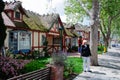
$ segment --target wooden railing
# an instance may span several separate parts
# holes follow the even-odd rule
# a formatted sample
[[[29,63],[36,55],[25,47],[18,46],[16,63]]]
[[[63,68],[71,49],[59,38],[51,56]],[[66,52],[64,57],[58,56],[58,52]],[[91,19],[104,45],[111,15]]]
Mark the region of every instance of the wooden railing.
[[[49,67],[42,69],[31,72],[17,76],[16,76],[12,78],[6,80],[52,80],[50,79],[51,77],[51,68]]]

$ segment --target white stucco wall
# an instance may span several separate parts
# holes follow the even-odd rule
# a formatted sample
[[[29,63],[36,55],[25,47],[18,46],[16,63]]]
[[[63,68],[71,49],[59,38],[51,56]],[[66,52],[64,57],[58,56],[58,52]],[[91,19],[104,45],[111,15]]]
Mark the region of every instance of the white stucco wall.
[[[38,32],[34,32],[34,46],[38,46]]]
[[[4,45],[6,45],[4,46],[8,48],[9,46],[9,31],[12,30],[7,28],[6,32],[7,34]]]

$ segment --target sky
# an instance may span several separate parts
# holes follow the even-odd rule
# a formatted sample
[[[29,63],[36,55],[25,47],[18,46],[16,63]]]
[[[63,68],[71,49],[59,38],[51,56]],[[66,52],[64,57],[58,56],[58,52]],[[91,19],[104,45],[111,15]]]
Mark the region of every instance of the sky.
[[[59,14],[62,21],[62,22],[66,22],[66,14],[65,16],[64,11],[65,3],[64,5],[65,0],[16,0],[17,1],[21,1],[22,3],[23,8],[24,8],[31,11],[38,13],[41,15],[53,12],[56,13],[58,13]],[[82,24],[87,25],[89,25],[89,22],[86,18],[84,19]],[[15,0],[3,0],[4,1],[9,1],[7,2],[13,1]]]
[[[41,14],[41,15],[46,14],[49,12],[49,13],[52,12],[59,13],[60,16],[63,22],[66,22],[66,17],[64,13],[64,6],[65,8],[64,3],[65,0],[20,0],[19,1],[23,2],[22,3],[23,8],[24,8],[31,11]],[[4,1],[9,1],[7,2],[13,1],[15,0],[3,0]],[[18,0],[16,0],[17,2]]]

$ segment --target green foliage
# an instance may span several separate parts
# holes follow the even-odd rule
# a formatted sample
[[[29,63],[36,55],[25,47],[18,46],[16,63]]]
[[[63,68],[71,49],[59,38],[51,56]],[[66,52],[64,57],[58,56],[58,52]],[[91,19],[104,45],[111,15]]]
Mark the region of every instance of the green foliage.
[[[78,46],[72,46],[72,50],[74,51],[78,51]]]
[[[104,46],[103,45],[99,45],[98,48],[98,54],[102,54],[104,50]]]
[[[49,55],[47,48],[48,48],[47,45],[48,47],[48,42],[46,38],[45,37],[45,42],[42,44],[46,47],[43,48],[43,52],[45,52],[45,57],[48,57]]]
[[[30,72],[40,69],[47,67],[46,66],[47,63],[48,65],[49,61],[50,58],[46,57],[43,57],[36,60],[33,60],[29,63],[25,65],[25,66],[21,71],[22,73],[26,73]]]
[[[119,8],[120,10],[120,0],[100,0],[100,8],[101,6],[100,15],[101,23],[103,30],[103,31],[106,35],[109,31],[110,30],[112,32],[115,30],[119,29],[119,26],[118,28],[119,24],[118,20],[119,21],[120,12]],[[118,27],[117,29],[114,27]]]
[[[65,13],[67,16],[67,21],[70,22],[77,23],[75,22],[81,21],[82,22],[84,17],[87,17],[88,16],[81,5],[80,4],[79,0],[66,0],[65,6],[66,4],[65,9]],[[92,7],[92,3],[91,5],[92,1],[90,0],[80,0],[83,2],[84,6],[88,8],[90,10]]]
[[[41,57],[40,51],[39,50],[35,50],[31,52],[31,55],[33,59],[36,59]]]
[[[115,26],[111,28],[112,32],[112,36],[111,34],[112,37],[115,36],[120,36],[120,26],[119,28],[120,24],[119,20],[120,22],[120,17],[116,17],[118,18],[114,20],[112,24],[112,26]],[[120,37],[118,37],[118,38],[119,38]]]
[[[6,50],[6,57],[14,58],[15,56],[10,50]]]
[[[71,76],[73,74],[78,74],[82,72],[83,70],[82,66],[83,64],[82,58],[76,57],[68,57],[66,61],[66,64],[64,68],[64,77],[67,78]]]

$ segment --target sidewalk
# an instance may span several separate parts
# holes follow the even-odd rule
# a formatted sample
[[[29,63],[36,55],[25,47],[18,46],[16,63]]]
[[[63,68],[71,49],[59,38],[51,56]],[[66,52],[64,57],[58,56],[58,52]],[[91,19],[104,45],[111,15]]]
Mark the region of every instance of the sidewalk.
[[[80,74],[74,79],[72,80],[120,80],[120,49],[112,48],[113,49],[109,49],[108,53],[101,55],[98,56],[99,59],[98,60],[100,66],[91,66],[91,68],[92,72],[84,72]]]

